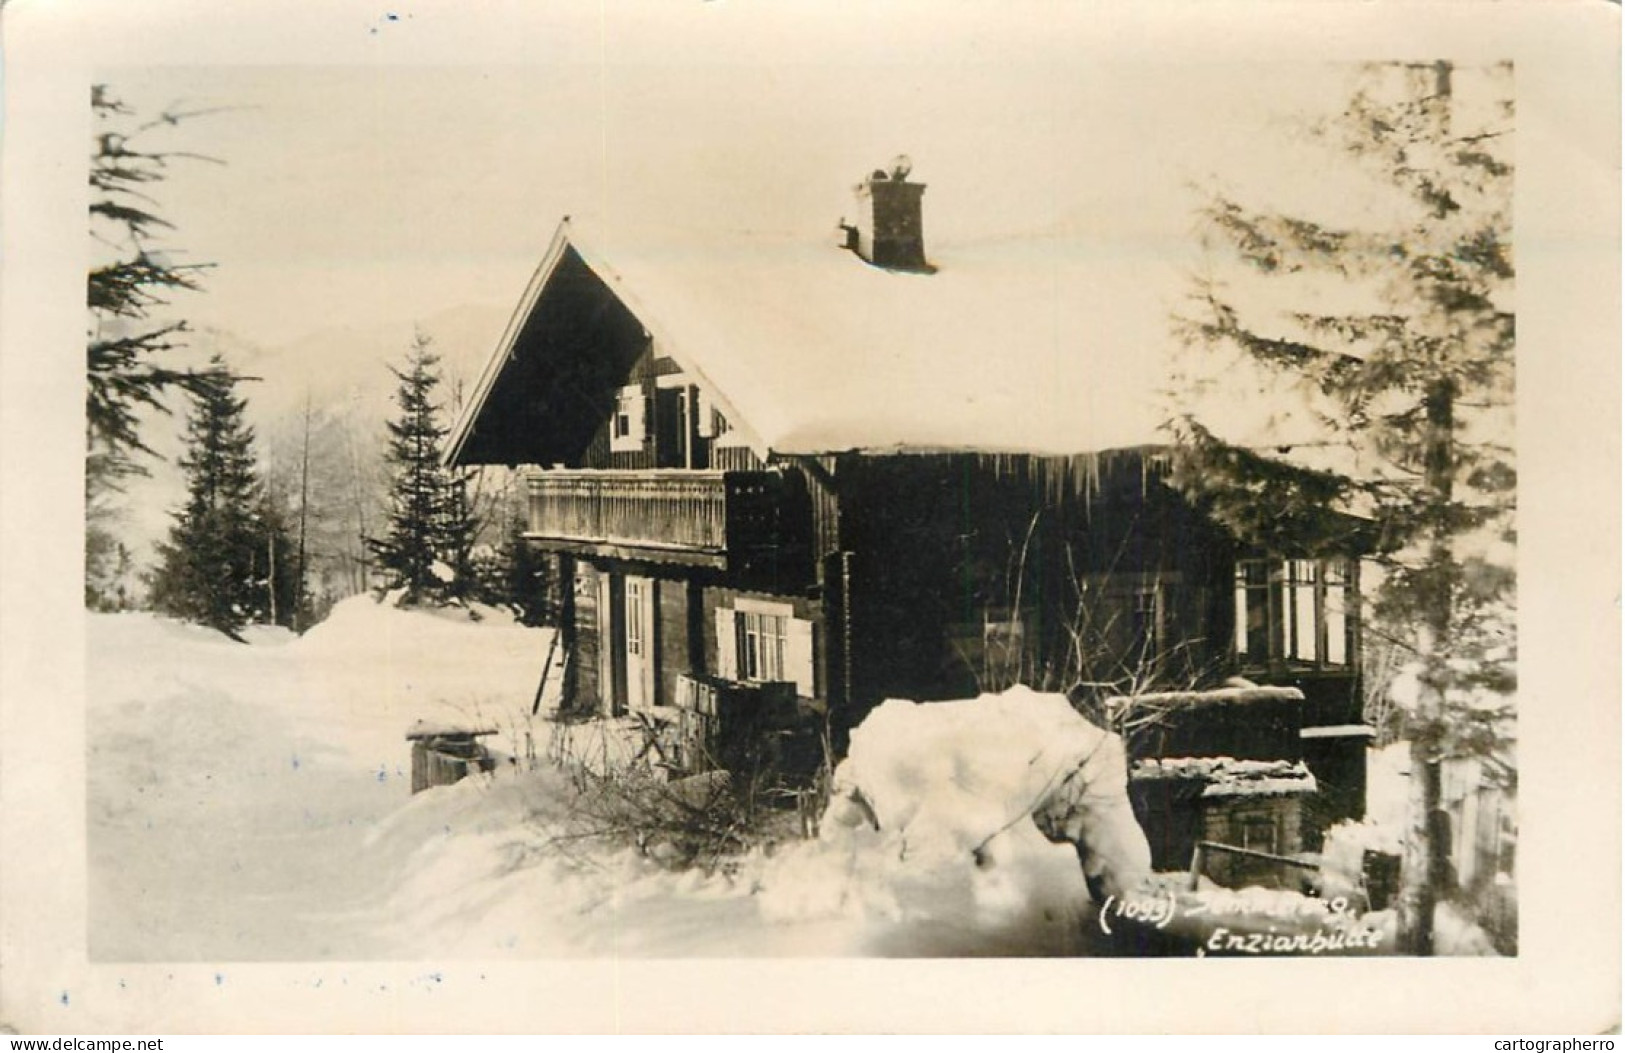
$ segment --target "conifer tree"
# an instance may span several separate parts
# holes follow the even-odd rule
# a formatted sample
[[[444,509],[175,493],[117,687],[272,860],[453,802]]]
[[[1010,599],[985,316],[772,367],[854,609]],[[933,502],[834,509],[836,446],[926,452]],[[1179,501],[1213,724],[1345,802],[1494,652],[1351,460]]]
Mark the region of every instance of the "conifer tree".
[[[236,638],[242,626],[267,616],[270,609],[271,559],[278,540],[267,529],[263,514],[264,498],[256,472],[253,430],[243,421],[244,401],[235,395],[236,382],[217,355],[211,365],[213,379],[202,391],[187,422],[187,451],[179,462],[187,477],[188,493],[165,542],[159,546],[159,565],[152,578],[152,603],[161,612],[216,629]]]
[[[522,624],[533,626],[558,624],[557,599],[554,594],[553,565],[549,555],[539,551],[526,541],[524,534],[528,525],[526,503],[522,495],[519,500],[508,501],[507,531],[495,554],[500,578],[494,585],[495,601],[509,606]]]
[[[256,580],[264,582],[253,608],[256,619],[298,631],[310,624],[310,597],[299,553],[297,533],[292,524],[292,517],[286,496],[267,483],[262,481],[263,495],[257,510],[256,520],[259,528]]]
[[[199,290],[198,275],[210,265],[178,263],[161,244],[161,235],[172,226],[156,212],[150,190],[165,178],[168,164],[175,159],[210,160],[196,154],[144,148],[143,137],[205,112],[169,110],[144,123],[104,85],[95,85],[90,99],[97,129],[93,139],[89,177],[91,234],[102,251],[86,282],[90,318],[87,348],[87,428],[95,470],[108,479],[140,470],[132,456],[152,452],[138,435],[139,413],[144,408],[166,412],[165,396],[176,391],[207,398],[209,372],[174,362],[171,354],[181,347],[187,325],[184,320],[155,318],[175,291]]]
[[[206,372],[177,360],[187,327],[184,320],[164,316],[173,292],[199,290],[198,276],[208,265],[178,263],[162,236],[172,226],[158,212],[153,193],[173,159],[207,160],[195,154],[150,147],[148,137],[205,111],[168,110],[145,122],[106,85],[95,85],[90,98],[95,127],[91,145],[89,226],[97,257],[87,274],[87,362],[85,494],[86,508],[86,603],[98,609],[113,609],[127,604],[128,550],[113,532],[118,513],[113,503],[127,477],[146,473],[138,458],[153,454],[138,432],[143,411],[169,413],[168,395],[203,396],[210,380]]]
[[[1511,70],[1507,65],[1461,72],[1443,63],[1369,68],[1345,113],[1319,127],[1319,138],[1370,179],[1383,204],[1358,226],[1258,209],[1217,194],[1204,211],[1206,235],[1271,294],[1248,301],[1237,283],[1198,282],[1195,312],[1178,326],[1189,347],[1212,362],[1248,363],[1297,387],[1310,438],[1256,448],[1237,446],[1194,414],[1177,421],[1176,480],[1240,537],[1270,549],[1345,550],[1361,534],[1382,571],[1368,632],[1382,633],[1409,654],[1418,690],[1405,715],[1404,734],[1410,744],[1413,792],[1398,905],[1401,950],[1432,954],[1434,907],[1449,885],[1441,794],[1441,764],[1449,758],[1504,753],[1509,745],[1516,650],[1513,628],[1515,473],[1511,444],[1513,387]],[[1321,281],[1328,297],[1308,297],[1306,279]]]
[[[387,461],[391,469],[390,516],[387,535],[367,541],[384,576],[384,590],[402,590],[401,602],[405,605],[452,602],[472,585],[471,552],[476,531],[465,480],[454,476],[441,464],[442,444],[447,433],[434,398],[440,379],[430,338],[419,332],[414,339],[404,371],[391,368],[398,381],[396,418],[390,422]]]
[[[468,470],[450,469],[446,472],[443,504],[437,522],[436,549],[450,574],[449,580],[440,581],[442,595],[449,599],[469,599],[475,584],[474,550],[480,527],[474,512],[474,500],[470,491],[471,479]]]

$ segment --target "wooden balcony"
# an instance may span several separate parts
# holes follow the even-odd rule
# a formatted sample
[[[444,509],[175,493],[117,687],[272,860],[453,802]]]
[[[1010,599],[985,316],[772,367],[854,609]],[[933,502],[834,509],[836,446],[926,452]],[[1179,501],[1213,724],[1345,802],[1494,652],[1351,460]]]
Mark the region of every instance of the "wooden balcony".
[[[726,569],[744,565],[750,558],[783,544],[783,481],[777,473],[760,471],[622,470],[546,470],[529,476],[529,538],[544,548],[583,554]]]

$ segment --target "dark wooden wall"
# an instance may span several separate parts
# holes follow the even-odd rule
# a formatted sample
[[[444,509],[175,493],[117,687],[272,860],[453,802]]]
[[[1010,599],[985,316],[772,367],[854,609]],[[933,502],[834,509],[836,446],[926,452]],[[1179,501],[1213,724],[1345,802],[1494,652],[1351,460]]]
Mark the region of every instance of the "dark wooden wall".
[[[698,469],[750,471],[765,468],[763,460],[748,446],[740,445],[737,436],[703,435],[697,417],[699,406],[698,388],[683,384],[689,410],[685,413],[678,412],[676,398],[678,388],[660,384],[658,379],[679,376],[682,368],[670,358],[658,356],[645,338],[623,382],[610,388],[607,407],[578,466],[599,469],[636,470],[691,467]],[[641,385],[646,409],[644,433],[640,450],[612,450],[611,426],[614,395],[620,386]]]
[[[571,705],[578,711],[602,712],[604,688],[600,681],[600,667],[602,620],[599,608],[599,570],[586,560],[576,560],[574,564],[574,619],[572,631],[575,647],[572,661],[575,672],[575,694]]]
[[[661,565],[580,562],[575,602],[577,691],[584,700],[602,700],[612,686],[598,684],[601,624],[596,576],[610,569],[657,577],[658,702],[671,704],[679,671],[715,672],[717,607],[745,595],[785,602],[815,626],[815,660],[821,695],[836,715],[838,739],[886,696],[925,700],[966,697],[1017,681],[1048,690],[1068,690],[1079,678],[1069,635],[1081,603],[1091,606],[1105,680],[1138,665],[1129,649],[1135,589],[1154,585],[1162,596],[1157,633],[1166,657],[1162,681],[1115,685],[1120,688],[1211,686],[1234,672],[1234,566],[1241,553],[1230,539],[1164,483],[1155,456],[1138,450],[1103,455],[1089,464],[967,454],[773,458],[786,481],[785,544],[729,571]],[[1294,684],[1306,691],[1305,724],[1359,723],[1359,677],[1348,670],[1260,680]],[[991,682],[981,649],[985,622],[1019,619],[1024,630],[1023,663],[1010,679]],[[1352,790],[1353,753],[1328,749],[1317,767]]]
[[[777,593],[725,584],[726,577],[714,571],[612,562],[597,565],[584,559],[575,562],[576,586],[571,627],[575,650],[574,704],[581,711],[608,713],[614,692],[625,688],[617,679],[605,685],[600,669],[604,647],[615,647],[614,611],[606,620],[599,604],[600,581],[609,580],[613,593],[623,587],[627,573],[652,578],[655,591],[655,622],[651,653],[657,657],[656,705],[675,705],[677,675],[686,672],[714,674],[717,667],[716,611],[743,597],[790,606],[796,618],[813,623],[814,678],[821,690],[832,681],[827,658],[826,621],[822,602],[803,593]],[[610,664],[619,667],[620,655],[612,650]]]
[[[918,698],[964,697],[990,685],[955,644],[981,633],[984,620],[1011,618],[1017,604],[1031,657],[1022,679],[1055,689],[1066,689],[1068,632],[1081,602],[1106,605],[1092,616],[1107,643],[1125,641],[1133,590],[1112,583],[1156,583],[1166,593],[1162,630],[1167,644],[1181,643],[1189,665],[1219,671],[1228,653],[1229,585],[1235,552],[1226,537],[1166,487],[1142,453],[1104,454],[1087,474],[1065,465],[1053,471],[1039,460],[971,455],[904,455],[843,459],[838,470],[840,543],[855,554],[852,611],[860,712],[865,702],[898,693]],[[1097,591],[1086,599],[1077,586],[1087,579]]]
[[[691,670],[690,630],[692,622],[689,607],[694,598],[688,582],[681,579],[657,578],[656,583],[656,636],[654,652],[657,656],[656,704],[664,706],[675,705],[677,676],[684,671],[704,672],[704,669]]]

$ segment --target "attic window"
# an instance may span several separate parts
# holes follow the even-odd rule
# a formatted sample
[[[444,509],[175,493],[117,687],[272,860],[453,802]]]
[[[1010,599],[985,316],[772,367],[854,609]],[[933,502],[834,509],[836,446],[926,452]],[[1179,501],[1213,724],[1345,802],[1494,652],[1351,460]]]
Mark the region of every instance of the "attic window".
[[[616,404],[610,427],[611,450],[617,452],[633,452],[642,450],[646,432],[646,398],[641,385],[632,385],[623,388],[617,393]]]

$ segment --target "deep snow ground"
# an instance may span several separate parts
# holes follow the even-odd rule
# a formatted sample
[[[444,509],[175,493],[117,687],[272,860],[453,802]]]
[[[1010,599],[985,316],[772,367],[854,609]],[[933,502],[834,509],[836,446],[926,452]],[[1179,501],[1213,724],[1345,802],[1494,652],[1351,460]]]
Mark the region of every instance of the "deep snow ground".
[[[746,857],[715,874],[668,870],[630,848],[568,839],[569,788],[554,768],[524,763],[527,730],[545,756],[545,723],[527,717],[549,634],[504,623],[494,612],[477,625],[456,614],[401,611],[358,597],[301,638],[262,630],[246,645],[149,615],[89,616],[89,795],[90,951],[95,960],[274,960],[568,956],[1039,955],[1080,953],[1089,903],[1074,851],[1000,815],[971,815],[986,831],[921,821],[884,834],[843,828],[816,842],[794,842]],[[499,726],[493,746],[521,758],[484,777],[410,796],[406,729],[414,720],[461,717]],[[1036,725],[1032,742],[1010,737],[1007,746],[1064,768],[1070,761],[1042,743]],[[923,776],[953,778],[967,760],[950,749]],[[994,836],[983,868],[950,848]],[[971,722],[958,737],[963,751],[985,751],[987,738]],[[1025,754],[1013,755],[1012,777],[1031,778]]]
[[[517,626],[493,611],[477,624],[460,613],[403,611],[362,598],[349,600],[302,638],[262,629],[241,645],[212,632],[143,614],[88,615],[88,811],[90,956],[97,961],[268,961],[569,957],[1036,956],[1091,954],[1104,945],[1074,848],[1047,841],[1027,815],[1054,787],[1068,786],[1055,822],[1089,826],[1096,870],[1132,882],[1150,859],[1124,799],[1121,744],[1084,722],[1061,699],[1024,690],[957,703],[887,702],[853,735],[852,755],[836,770],[833,801],[816,841],[791,840],[732,861],[714,873],[669,869],[631,847],[576,837],[573,789],[559,770],[526,755],[548,756],[548,723],[528,715],[550,634]],[[491,746],[507,754],[494,773],[411,796],[406,729],[418,720],[470,720],[499,727]]]
[[[376,898],[390,878],[364,843],[368,830],[407,802],[409,786],[406,728],[418,716],[500,716],[533,688],[548,637],[538,631],[393,611],[361,598],[303,637],[260,630],[245,647],[210,631],[142,614],[89,615],[87,746],[91,955],[99,959],[157,960],[369,957],[392,952],[384,932],[355,924],[349,911]]]

